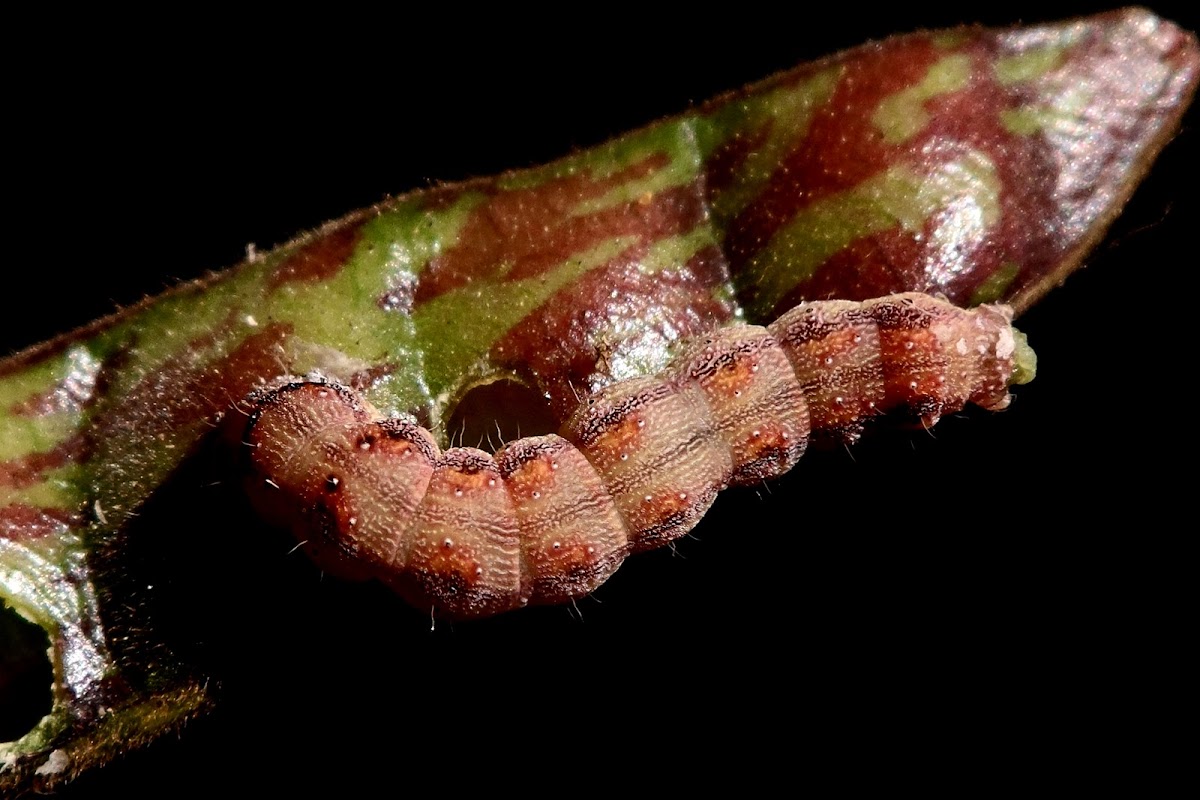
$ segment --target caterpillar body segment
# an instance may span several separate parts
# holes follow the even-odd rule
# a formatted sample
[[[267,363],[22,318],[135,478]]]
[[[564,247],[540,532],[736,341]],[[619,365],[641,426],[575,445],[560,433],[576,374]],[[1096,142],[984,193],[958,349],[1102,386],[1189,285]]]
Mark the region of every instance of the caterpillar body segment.
[[[629,553],[660,547],[684,535],[698,522],[723,487],[777,477],[792,467],[811,442],[853,443],[872,419],[886,413],[926,425],[970,402],[993,410],[1007,406],[1009,384],[1032,378],[1032,354],[1011,327],[1011,311],[1001,306],[964,310],[923,294],[902,294],[865,302],[823,301],[801,304],[768,326],[730,326],[684,343],[665,372],[616,382],[586,398],[555,435],[521,438],[492,455],[472,448],[439,449],[431,433],[411,422],[383,418],[348,388],[318,383],[296,383],[255,395],[243,442],[248,445],[251,497],[267,516],[289,526],[318,565],[349,578],[379,577],[412,603],[457,619],[484,617],[529,604],[560,603],[588,594],[609,578]]]
[[[780,343],[808,405],[811,438],[819,444],[852,443],[860,437],[868,420],[879,414],[884,402],[884,385],[880,353],[879,330],[861,303],[846,301],[802,304],[787,312],[767,328]]]
[[[611,576],[630,551],[630,531],[599,473],[576,447],[558,435],[522,438],[505,446],[495,456],[516,511],[520,535],[523,572],[523,602],[562,603],[591,592]]]
[[[425,605],[427,598],[437,598],[437,604],[453,617],[463,618],[488,616],[520,606],[526,599],[517,514],[493,455],[476,449],[459,447],[446,451],[436,464],[426,492],[415,513],[410,533],[382,577],[413,605]]]
[[[811,427],[806,397],[778,341],[765,327],[744,325],[722,328],[690,343],[675,363],[675,380],[685,385],[692,384],[702,391],[714,423],[732,456],[731,485],[752,484],[787,473],[805,452]]]
[[[679,383],[669,373],[665,378],[648,376],[621,381],[603,389],[584,402],[563,428],[563,435],[578,448],[599,473],[631,533],[631,545],[634,552],[656,548],[682,536],[696,524],[728,482],[732,471],[732,455],[720,435],[702,391],[693,384]]]
[[[945,305],[925,295],[903,295],[899,303],[886,298],[867,301],[862,305],[879,329],[880,364],[883,369],[885,406],[904,411],[927,426],[935,424],[944,412],[958,410],[969,402],[991,410],[1003,409],[1009,402],[1008,385],[1012,374],[1015,342],[1011,325],[1011,313],[1006,307],[984,306],[965,316],[945,314]]]
[[[391,418],[339,432],[340,451],[346,458],[332,463],[336,468],[326,476],[325,489],[327,496],[338,499],[341,529],[355,531],[354,536],[341,543],[377,567],[393,569],[398,564],[405,564],[411,539],[409,533],[418,521],[418,513],[441,459],[439,448],[427,430],[407,420]],[[349,489],[364,486],[362,493]]]
[[[328,573],[359,580],[373,576],[372,565],[381,563],[371,552],[373,533],[388,538],[399,524],[395,521],[385,523],[380,513],[354,527],[354,536],[346,536],[348,519],[356,517],[347,504],[359,504],[381,488],[369,478],[360,482],[364,489],[351,495],[344,491],[344,482],[352,479],[345,467],[360,475],[371,468],[368,459],[357,457],[349,443],[361,427],[372,425],[373,411],[350,389],[332,384],[296,383],[251,398],[255,404],[247,424],[246,443],[254,448],[252,462],[255,475],[246,485],[251,500],[268,521],[293,529],[303,550]],[[424,492],[424,486],[410,484],[410,492]]]

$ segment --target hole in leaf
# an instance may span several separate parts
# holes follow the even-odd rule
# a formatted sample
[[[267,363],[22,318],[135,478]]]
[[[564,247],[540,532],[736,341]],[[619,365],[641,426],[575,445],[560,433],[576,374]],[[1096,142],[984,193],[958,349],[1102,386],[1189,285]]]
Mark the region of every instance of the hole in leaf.
[[[478,448],[488,452],[495,452],[505,443],[519,438],[557,432],[560,423],[551,412],[548,400],[537,390],[513,379],[499,379],[472,388],[462,396],[447,421],[446,436],[451,444]]]
[[[53,669],[48,656],[49,640],[43,629],[19,616],[14,610],[0,603],[0,742],[16,739],[27,733],[45,715],[51,711],[52,697]]]

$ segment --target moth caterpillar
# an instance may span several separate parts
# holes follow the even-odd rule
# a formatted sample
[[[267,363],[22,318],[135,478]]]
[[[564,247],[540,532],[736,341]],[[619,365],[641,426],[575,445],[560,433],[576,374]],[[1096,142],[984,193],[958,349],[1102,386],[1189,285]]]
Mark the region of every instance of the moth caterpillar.
[[[303,380],[253,395],[243,440],[247,446],[250,495],[264,515],[291,528],[311,557],[325,570],[353,579],[380,578],[412,604],[458,619],[484,617],[530,604],[560,603],[589,594],[613,574],[628,554],[667,545],[692,529],[725,486],[756,483],[788,472],[812,442],[851,444],[872,419],[889,413],[927,426],[968,403],[996,411],[1009,404],[1008,386],[1032,378],[1034,360],[1005,305],[962,309],[926,294],[906,293],[865,302],[821,301],[799,304],[768,326],[732,325],[683,343],[664,373],[614,382],[584,400],[556,434],[517,439],[492,454],[468,446],[440,450],[431,432],[408,420],[382,417],[349,387]]]

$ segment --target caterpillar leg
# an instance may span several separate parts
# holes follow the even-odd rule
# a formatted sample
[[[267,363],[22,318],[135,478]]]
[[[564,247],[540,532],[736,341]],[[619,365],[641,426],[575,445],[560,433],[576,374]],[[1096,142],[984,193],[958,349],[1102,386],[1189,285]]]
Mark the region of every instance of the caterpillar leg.
[[[1035,360],[1004,306],[964,310],[927,295],[901,294],[861,303],[837,301],[802,303],[767,327],[734,325],[684,343],[664,373],[616,382],[585,399],[555,435],[518,439],[493,455],[471,448],[440,450],[431,432],[409,422],[385,418],[346,387],[301,381],[255,395],[244,435],[250,496],[266,516],[291,528],[308,554],[327,570],[349,578],[380,578],[413,604],[457,618],[480,618],[533,603],[562,603],[592,592],[615,571],[628,553],[660,547],[689,532],[727,485],[754,483],[784,474],[803,455],[808,444],[853,443],[872,420],[887,413],[927,425],[969,403],[1000,410],[1009,403],[1008,386],[1032,379]]]

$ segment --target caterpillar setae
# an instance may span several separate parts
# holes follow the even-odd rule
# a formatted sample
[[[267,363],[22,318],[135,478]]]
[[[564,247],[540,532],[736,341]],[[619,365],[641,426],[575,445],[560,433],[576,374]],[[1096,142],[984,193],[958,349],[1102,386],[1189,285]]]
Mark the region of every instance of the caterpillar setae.
[[[1035,360],[1005,305],[962,309],[928,295],[908,293],[867,301],[817,301],[798,305],[768,326],[732,325],[683,343],[665,372],[614,382],[583,401],[557,434],[520,438],[491,453],[459,446],[441,452],[431,432],[404,418],[383,418],[352,389],[333,383],[298,381],[254,394],[243,440],[248,447],[250,495],[264,515],[291,528],[309,555],[325,570],[345,577],[381,579],[411,603],[457,619],[481,618],[530,604],[562,603],[589,594],[611,576],[628,554],[664,546],[690,531],[725,486],[752,484],[784,474],[810,444],[854,443],[872,418],[891,413],[927,426],[969,403],[994,411],[1009,405],[1008,385],[1031,379]]]

